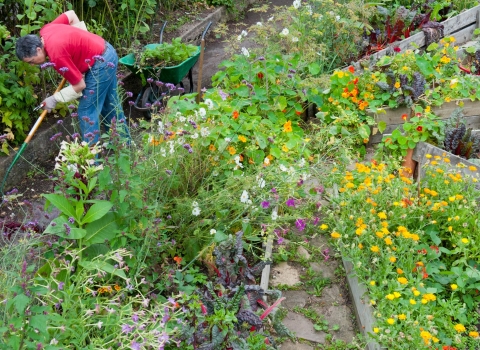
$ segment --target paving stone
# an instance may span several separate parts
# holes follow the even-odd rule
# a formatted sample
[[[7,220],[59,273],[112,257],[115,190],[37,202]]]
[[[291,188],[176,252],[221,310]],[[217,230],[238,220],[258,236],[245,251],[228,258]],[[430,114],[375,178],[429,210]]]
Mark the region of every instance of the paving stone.
[[[316,331],[313,326],[313,323],[308,319],[302,315],[291,312],[289,312],[283,320],[283,324],[295,334],[299,338],[318,343],[324,343],[325,341],[326,333],[321,331]]]
[[[322,291],[321,297],[317,297],[314,299],[314,303],[320,305],[326,306],[337,305],[344,305],[346,302],[345,295],[343,295],[341,290],[339,286],[333,283],[332,285],[325,287]]]
[[[289,340],[287,340],[287,341],[279,345],[278,348],[282,350],[312,350],[315,348],[310,345],[302,343],[297,342],[293,342]]]
[[[291,286],[295,285],[300,282],[300,275],[296,268],[288,264],[288,262],[282,262],[272,268],[271,273],[270,283],[273,287],[281,284]]]
[[[296,253],[298,257],[303,258],[307,260],[310,260],[311,256],[310,254],[304,247],[300,246],[297,249]]]
[[[340,305],[336,306],[331,306],[319,308],[320,307],[313,307],[314,310],[319,314],[323,316],[328,323],[331,330],[334,325],[339,325],[339,330],[330,332],[334,337],[334,339],[342,340],[348,343],[352,341],[356,334],[356,329],[352,317],[352,312],[347,305]]]
[[[310,266],[312,270],[320,276],[324,278],[328,278],[333,279],[337,276],[335,276],[335,271],[338,266],[338,263],[330,261],[326,262],[328,261],[323,262],[323,261],[319,263],[315,262],[310,263]]]
[[[295,307],[299,307],[303,308],[307,304],[308,300],[310,297],[310,295],[304,291],[284,291],[283,293],[282,291],[282,296],[286,298],[283,302],[282,300],[282,306],[290,310],[291,310]]]

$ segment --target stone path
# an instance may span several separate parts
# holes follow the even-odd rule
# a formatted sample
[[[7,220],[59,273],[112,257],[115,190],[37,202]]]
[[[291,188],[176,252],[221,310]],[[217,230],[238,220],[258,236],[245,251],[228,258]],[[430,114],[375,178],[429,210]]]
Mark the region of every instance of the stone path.
[[[287,298],[282,303],[282,307],[288,311],[282,323],[297,335],[297,342],[289,340],[280,345],[282,350],[305,349],[316,349],[325,344],[332,344],[339,340],[344,342],[345,346],[355,339],[357,332],[354,315],[349,298],[341,260],[330,257],[326,260],[318,254],[312,255],[307,251],[311,246],[317,251],[333,250],[329,247],[327,238],[323,236],[317,236],[309,241],[309,245],[306,249],[301,246],[297,250],[297,256],[303,260],[303,264],[292,261],[279,263],[272,266],[269,284],[270,288],[288,289],[281,294]],[[321,292],[313,296],[314,287],[307,285],[314,280],[319,283],[331,281]]]

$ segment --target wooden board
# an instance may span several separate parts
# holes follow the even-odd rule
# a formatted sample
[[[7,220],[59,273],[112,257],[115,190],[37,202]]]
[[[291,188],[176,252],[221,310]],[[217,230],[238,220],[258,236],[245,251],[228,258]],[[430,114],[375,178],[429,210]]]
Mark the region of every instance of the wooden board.
[[[434,156],[439,156],[443,158],[449,158],[451,165],[455,167],[455,169],[462,173],[463,176],[468,176],[473,177],[479,180],[476,186],[478,189],[480,186],[480,166],[472,163],[467,160],[454,155],[433,145],[423,142],[417,143],[417,145],[413,153],[412,159],[418,162],[418,172],[419,180],[425,176],[425,169],[424,165],[431,161],[425,156],[428,154]],[[475,167],[476,170],[469,169],[469,167]],[[464,165],[462,167],[458,166],[460,164]]]
[[[444,36],[454,36],[457,43],[462,43],[472,39],[473,31],[477,26],[477,14],[480,13],[480,5],[478,5],[473,8],[459,14],[445,21],[441,22],[444,27]],[[369,59],[377,59],[391,53],[393,47],[398,47],[403,51],[410,49],[422,48],[426,45],[425,40],[425,36],[423,32],[420,32],[412,36],[401,41],[392,44],[387,48],[369,56]]]

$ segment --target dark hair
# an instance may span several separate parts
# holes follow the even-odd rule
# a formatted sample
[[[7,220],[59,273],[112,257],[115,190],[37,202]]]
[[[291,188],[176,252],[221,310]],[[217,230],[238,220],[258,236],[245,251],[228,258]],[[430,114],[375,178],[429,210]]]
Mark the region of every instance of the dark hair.
[[[29,34],[19,38],[16,43],[16,53],[17,57],[21,60],[32,57],[37,56],[37,47],[43,48],[43,44],[39,36],[33,34]]]

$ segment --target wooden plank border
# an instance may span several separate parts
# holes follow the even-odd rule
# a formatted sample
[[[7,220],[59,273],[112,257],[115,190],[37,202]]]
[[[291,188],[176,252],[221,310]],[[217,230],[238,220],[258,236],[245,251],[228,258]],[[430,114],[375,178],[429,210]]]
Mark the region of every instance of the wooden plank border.
[[[457,42],[464,42],[470,40],[473,34],[473,30],[478,27],[477,21],[477,17],[480,12],[480,5],[478,5],[445,21],[441,22],[444,26],[444,36],[454,36]],[[387,48],[377,52],[369,57],[369,59],[377,59],[391,53],[394,47],[398,47],[403,51],[409,49],[414,49],[425,46],[425,36],[423,32],[420,32],[412,36],[401,41],[390,44]]]

